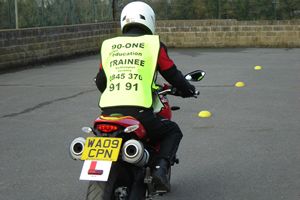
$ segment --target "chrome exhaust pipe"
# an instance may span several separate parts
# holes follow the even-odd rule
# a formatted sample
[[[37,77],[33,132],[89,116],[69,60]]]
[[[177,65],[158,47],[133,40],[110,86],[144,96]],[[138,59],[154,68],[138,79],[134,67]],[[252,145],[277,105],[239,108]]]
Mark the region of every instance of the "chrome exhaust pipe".
[[[81,158],[82,152],[83,154],[84,146],[86,141],[85,138],[81,137],[77,137],[79,138],[76,138],[71,142],[69,151],[70,153],[71,158],[75,160],[80,160]]]
[[[149,160],[149,152],[146,150],[141,142],[133,139],[131,139],[124,143],[124,144],[122,148],[122,157],[123,161],[133,164],[137,166],[143,166],[147,164]]]

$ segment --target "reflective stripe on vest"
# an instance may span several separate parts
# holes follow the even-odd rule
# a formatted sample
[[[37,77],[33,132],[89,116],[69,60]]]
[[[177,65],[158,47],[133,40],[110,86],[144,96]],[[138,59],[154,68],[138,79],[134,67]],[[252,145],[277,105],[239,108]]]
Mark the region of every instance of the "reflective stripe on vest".
[[[159,36],[155,35],[144,35],[146,36],[128,37],[118,37],[110,39],[104,41],[101,48],[102,65],[107,79],[107,86],[100,99],[99,105],[101,108],[117,106],[137,106],[149,108],[152,106],[152,86],[156,70],[157,62],[160,46]]]

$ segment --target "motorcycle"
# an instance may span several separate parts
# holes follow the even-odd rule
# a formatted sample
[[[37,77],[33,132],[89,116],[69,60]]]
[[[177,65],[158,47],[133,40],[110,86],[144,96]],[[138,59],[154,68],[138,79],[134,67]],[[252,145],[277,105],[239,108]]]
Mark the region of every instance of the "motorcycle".
[[[75,138],[70,145],[70,154],[73,160],[83,160],[84,162],[79,180],[88,180],[89,182],[86,196],[86,200],[134,200],[151,199],[158,195],[162,195],[170,191],[163,191],[158,189],[152,179],[151,172],[153,168],[153,160],[159,149],[159,143],[153,143],[147,139],[147,134],[142,124],[136,119],[130,116],[125,116],[118,114],[114,114],[109,116],[100,115],[94,122],[93,127],[83,127],[81,131],[94,136],[85,138],[81,137]],[[178,94],[175,88],[165,84],[157,91],[157,101],[154,101],[154,110],[159,115],[170,120],[172,116],[172,111],[180,109],[180,107],[171,107],[167,98],[168,94],[174,95]],[[191,81],[201,81],[205,75],[205,72],[201,70],[196,70],[185,75],[186,80]],[[168,170],[168,176],[169,182],[171,177],[171,166],[179,163],[179,159],[175,157],[171,160],[171,165]],[[195,97],[199,96],[199,91],[195,91]]]

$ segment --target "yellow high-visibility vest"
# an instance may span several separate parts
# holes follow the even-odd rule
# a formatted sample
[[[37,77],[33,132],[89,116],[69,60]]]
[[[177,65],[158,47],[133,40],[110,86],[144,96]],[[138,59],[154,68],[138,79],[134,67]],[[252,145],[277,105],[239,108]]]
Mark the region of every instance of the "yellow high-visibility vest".
[[[155,35],[145,35],[143,36],[125,36],[109,39],[104,41],[101,48],[102,65],[107,79],[107,86],[101,96],[99,106],[102,108],[118,106],[136,106],[150,108],[153,102],[152,93],[152,86],[154,82],[156,71],[157,62],[160,46],[159,36]]]

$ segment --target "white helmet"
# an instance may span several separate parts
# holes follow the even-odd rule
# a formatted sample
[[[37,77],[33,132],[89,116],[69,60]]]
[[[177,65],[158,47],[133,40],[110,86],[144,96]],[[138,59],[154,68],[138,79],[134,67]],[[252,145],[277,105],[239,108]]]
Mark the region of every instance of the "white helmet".
[[[121,30],[124,34],[124,30],[131,25],[142,25],[144,29],[145,28],[149,29],[149,30],[153,35],[155,32],[155,14],[152,8],[147,4],[143,2],[137,1],[136,2],[132,2],[126,5],[123,9],[121,13],[121,19],[120,17],[121,25]]]

